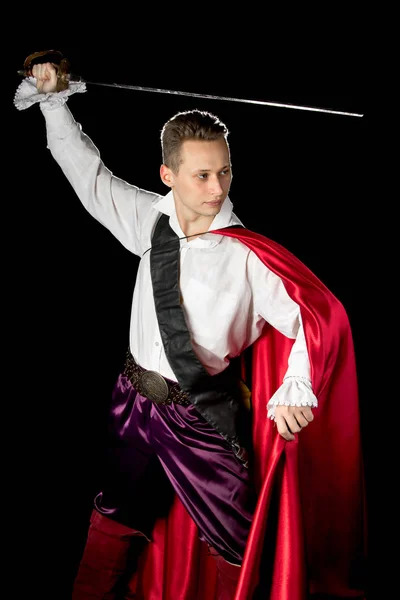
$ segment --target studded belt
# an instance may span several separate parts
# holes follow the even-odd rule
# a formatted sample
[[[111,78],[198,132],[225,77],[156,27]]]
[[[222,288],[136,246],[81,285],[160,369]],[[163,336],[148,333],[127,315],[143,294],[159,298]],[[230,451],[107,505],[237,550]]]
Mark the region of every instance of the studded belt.
[[[186,406],[191,404],[188,393],[183,390],[178,383],[165,378],[156,371],[147,370],[137,364],[129,350],[127,350],[124,372],[125,376],[129,379],[137,391],[143,396],[155,403],[164,405],[174,403]]]

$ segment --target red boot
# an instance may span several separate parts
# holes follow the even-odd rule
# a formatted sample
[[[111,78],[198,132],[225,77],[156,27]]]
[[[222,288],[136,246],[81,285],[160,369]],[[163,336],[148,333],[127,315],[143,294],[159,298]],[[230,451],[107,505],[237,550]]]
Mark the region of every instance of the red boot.
[[[83,554],[73,586],[72,600],[115,600],[126,581],[131,576],[134,560],[143,548],[145,540],[140,532],[120,524],[102,515],[98,511],[93,510],[90,521],[87,539]],[[134,548],[132,538],[138,537],[138,549]]]
[[[219,555],[214,555],[218,573],[218,589],[217,600],[234,600],[237,585],[240,573],[240,566],[229,563]]]

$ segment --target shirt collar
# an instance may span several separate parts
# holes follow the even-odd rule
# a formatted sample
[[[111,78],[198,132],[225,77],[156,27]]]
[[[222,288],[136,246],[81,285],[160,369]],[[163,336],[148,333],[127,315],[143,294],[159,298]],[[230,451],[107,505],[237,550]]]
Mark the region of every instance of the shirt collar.
[[[157,210],[170,217],[169,223],[174,232],[181,238],[185,238],[181,240],[181,247],[209,247],[216,246],[221,240],[223,236],[214,234],[204,234],[190,241],[187,241],[181,229],[177,218],[174,199],[172,189],[154,205]],[[233,205],[228,196],[223,203],[221,209],[212,222],[208,231],[214,230],[233,225],[243,225],[233,212]]]

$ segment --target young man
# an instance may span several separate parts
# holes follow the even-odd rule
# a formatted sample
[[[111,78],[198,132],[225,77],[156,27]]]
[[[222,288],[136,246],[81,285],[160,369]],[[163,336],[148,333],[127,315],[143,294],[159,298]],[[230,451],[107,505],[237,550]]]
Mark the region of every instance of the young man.
[[[351,334],[344,308],[302,263],[278,244],[245,229],[233,211],[228,195],[232,177],[227,127],[214,115],[196,110],[176,114],[164,125],[161,136],[163,160],[159,175],[170,191],[163,197],[118,180],[103,164],[97,149],[75,121],[65,104],[69,92],[56,92],[57,72],[51,63],[34,65],[29,85],[37,85],[38,99],[46,122],[49,149],[88,212],[111,231],[128,250],[141,257],[133,298],[127,360],[113,393],[110,415],[110,450],[104,489],[96,496],[86,544],[74,586],[73,598],[150,598],[247,599],[263,590],[264,597],[300,600],[308,593],[362,597],[362,590],[351,579],[350,565],[362,555],[362,484],[356,378]],[[218,584],[199,592],[199,552],[190,552],[195,534],[215,560]],[[232,367],[250,346],[253,350],[253,377],[250,407]],[[155,569],[157,543],[166,552],[167,535],[173,559],[164,564],[178,572],[177,581],[167,583],[161,568]],[[263,581],[261,567],[269,551],[269,576]],[[140,575],[131,576],[132,564],[140,553]],[[167,492],[154,498],[155,490],[174,490],[174,498]],[[167,530],[159,518],[168,508]],[[16,95],[23,101],[22,87]],[[149,541],[143,554],[143,540]]]

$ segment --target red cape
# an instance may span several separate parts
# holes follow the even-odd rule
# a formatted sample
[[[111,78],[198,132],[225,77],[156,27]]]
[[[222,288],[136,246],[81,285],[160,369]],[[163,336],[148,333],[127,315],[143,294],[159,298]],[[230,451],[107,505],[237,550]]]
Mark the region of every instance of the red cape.
[[[255,252],[268,268],[281,278],[289,295],[300,307],[311,366],[312,385],[319,402],[313,423],[291,442],[287,442],[278,434],[274,425],[266,416],[266,404],[280,384],[287,369],[287,360],[293,342],[271,327],[266,327],[264,333],[253,346],[252,381],[253,437],[256,459],[256,476],[259,498],[247,546],[235,600],[249,600],[257,589],[257,598],[268,600],[304,600],[312,594],[328,594],[334,598],[365,598],[364,577],[366,550],[366,521],[357,379],[352,335],[347,315],[341,303],[303,263],[283,247],[263,236],[242,228],[217,230],[213,232],[237,238]],[[139,599],[166,600],[215,600],[217,596],[215,560],[207,555],[205,544],[199,542],[196,527],[177,498],[170,515],[157,523],[154,533],[154,542],[148,546],[134,584]]]

